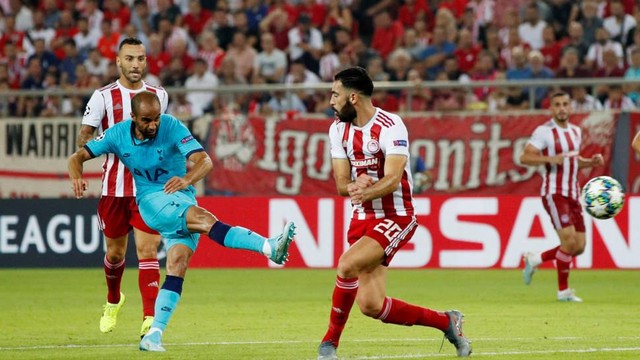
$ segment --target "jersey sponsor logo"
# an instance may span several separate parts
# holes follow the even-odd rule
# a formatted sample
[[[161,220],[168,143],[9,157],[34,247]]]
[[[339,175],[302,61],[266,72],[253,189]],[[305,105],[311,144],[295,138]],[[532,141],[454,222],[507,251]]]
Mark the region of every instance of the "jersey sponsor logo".
[[[182,141],[179,141],[183,144],[184,144],[192,140],[194,140],[194,139],[193,135],[190,135],[186,137],[180,140]]]
[[[379,142],[375,139],[371,139],[367,144],[367,150],[371,153],[376,153],[380,150],[380,146]]]
[[[394,146],[401,146],[406,147],[408,146],[407,141],[408,140],[394,140],[393,143]]]
[[[134,174],[139,176],[146,177],[149,181],[154,182],[158,181],[159,177],[161,176],[169,173],[168,171],[162,168],[156,168],[153,172],[153,176],[149,170],[141,170],[137,169],[133,169]]]
[[[351,162],[352,166],[356,167],[357,168],[364,168],[368,167],[376,170],[379,164],[379,159],[377,158],[368,158],[366,159],[358,160],[354,160]]]

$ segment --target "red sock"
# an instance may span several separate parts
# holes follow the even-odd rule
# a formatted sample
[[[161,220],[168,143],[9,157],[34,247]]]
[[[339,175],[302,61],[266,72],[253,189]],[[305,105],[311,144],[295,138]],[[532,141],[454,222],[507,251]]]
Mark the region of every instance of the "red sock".
[[[336,347],[338,346],[341,334],[348,319],[350,311],[354,303],[358,289],[358,278],[344,279],[338,276],[336,282],[332,298],[332,307],[330,315],[330,321],[329,328],[322,340],[322,342],[331,341]]]
[[[559,249],[558,248],[556,255],[556,263],[558,278],[558,288],[560,291],[564,290],[568,288],[568,281],[571,263],[572,261],[572,256],[566,253]]]
[[[158,294],[160,277],[159,264],[157,259],[141,259],[139,262],[139,287],[142,299],[143,309],[143,316],[154,316],[155,301]]]
[[[406,303],[401,300],[386,297],[381,311],[376,318],[385,323],[388,323],[409,326],[418,325],[432,327],[445,331],[449,328],[449,317],[444,313]]]
[[[116,264],[111,264],[107,259],[105,254],[104,263],[104,269],[108,291],[107,300],[110,304],[115,304],[119,303],[120,299],[120,289],[121,281],[125,267],[125,261],[124,259],[120,262]]]
[[[560,247],[561,246],[556,246],[558,247],[553,248],[542,253],[541,254],[541,258],[543,262],[550,261],[556,259],[556,254]]]

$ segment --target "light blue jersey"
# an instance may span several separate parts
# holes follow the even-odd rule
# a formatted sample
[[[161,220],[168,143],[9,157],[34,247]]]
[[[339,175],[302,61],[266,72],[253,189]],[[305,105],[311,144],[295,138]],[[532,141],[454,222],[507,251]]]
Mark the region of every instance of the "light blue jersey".
[[[184,177],[186,173],[186,159],[195,152],[205,151],[182,122],[169,114],[162,114],[155,138],[142,140],[136,139],[134,129],[135,125],[131,119],[116,124],[84,146],[93,158],[108,153],[114,153],[133,174],[137,192],[136,200],[145,223],[162,234],[164,238],[177,240],[195,250],[199,234],[190,234],[187,228],[185,214],[189,206],[196,205],[195,190],[192,186],[173,194],[165,194],[163,187],[168,180],[175,176]],[[170,242],[169,247],[176,243]]]

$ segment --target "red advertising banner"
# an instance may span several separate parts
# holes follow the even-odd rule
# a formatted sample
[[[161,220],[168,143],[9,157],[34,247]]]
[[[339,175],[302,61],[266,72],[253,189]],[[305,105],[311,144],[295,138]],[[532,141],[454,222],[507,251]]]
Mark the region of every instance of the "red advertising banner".
[[[239,114],[213,120],[207,148],[214,162],[214,171],[207,181],[207,189],[215,193],[219,192],[258,196],[299,195],[329,196],[335,194],[331,163],[328,130],[332,120],[305,119],[251,118]],[[529,137],[537,126],[549,120],[549,116],[545,114],[519,115],[483,115],[471,116],[449,115],[403,119],[408,129],[413,160],[421,159],[433,179],[429,184],[416,184],[418,190],[433,193],[467,193],[477,195],[515,194],[532,195],[539,194],[540,180],[536,168],[519,165],[519,156]],[[581,155],[587,157],[600,152],[609,163],[617,118],[612,113],[599,112],[586,114],[574,114],[571,121],[583,127],[583,135]],[[592,177],[609,173],[609,166],[584,170],[581,175],[582,181]]]
[[[395,267],[414,268],[517,268],[522,266],[521,257],[524,252],[548,250],[560,243],[539,197],[531,197],[514,195],[473,197],[437,195],[416,198],[416,209],[419,227],[410,243],[398,252],[391,265]],[[207,197],[199,199],[200,204],[211,211],[224,222],[249,228],[266,236],[274,236],[281,232],[285,221],[294,221],[297,226],[297,235],[290,252],[290,260],[285,267],[306,268],[335,268],[341,254],[347,249],[346,236],[350,215],[350,204],[348,198],[334,197],[306,197]],[[575,258],[575,267],[592,269],[613,268],[640,268],[640,231],[629,219],[640,217],[640,197],[629,197],[621,214],[610,220],[595,220],[585,214],[587,246],[583,254]],[[263,256],[246,251],[226,249],[203,236],[191,263],[192,267],[278,267]]]

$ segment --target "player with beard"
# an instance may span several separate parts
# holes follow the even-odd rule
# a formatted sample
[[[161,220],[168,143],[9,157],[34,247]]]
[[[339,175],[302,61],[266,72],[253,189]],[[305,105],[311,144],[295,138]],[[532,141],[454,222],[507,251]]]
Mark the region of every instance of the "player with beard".
[[[560,240],[560,245],[540,253],[527,252],[523,258],[525,265],[523,276],[525,284],[529,285],[539,265],[546,261],[556,260],[558,283],[557,300],[571,302],[583,302],[568,285],[569,272],[573,258],[583,253],[585,246],[585,228],[581,206],[579,201],[580,191],[578,184],[578,170],[587,167],[602,166],[604,162],[602,155],[598,153],[589,159],[579,156],[581,141],[581,128],[570,123],[569,119],[572,112],[570,96],[562,91],[551,95],[551,110],[553,118],[535,129],[520,158],[522,164],[533,166],[543,165],[541,194],[544,207],[551,219]]]
[[[339,341],[353,304],[357,302],[362,314],[387,323],[409,326],[416,325],[433,327],[443,331],[446,338],[455,346],[458,356],[468,356],[471,352],[470,342],[462,333],[462,312],[455,310],[441,312],[410,304],[395,298],[388,297],[385,290],[387,267],[398,250],[412,238],[417,226],[414,210],[407,129],[399,116],[374,107],[372,103],[373,82],[366,70],[359,67],[352,67],[341,71],[334,76],[330,104],[338,119],[330,126],[332,164],[338,193],[351,199],[353,211],[347,236],[350,247],[340,258],[337,268],[337,278],[333,292],[329,327],[319,346],[318,360],[336,359]]]
[[[102,191],[98,206],[99,225],[104,234],[106,245],[106,252],[104,260],[104,269],[108,291],[106,304],[100,322],[99,328],[104,334],[115,329],[118,313],[125,302],[125,296],[119,290],[125,266],[125,258],[128,242],[128,233],[133,230],[139,266],[138,279],[143,308],[143,320],[140,335],[144,335],[153,322],[155,301],[158,294],[160,275],[157,250],[161,240],[160,235],[145,224],[141,217],[135,201],[136,189],[132,175],[115,154],[107,154],[103,166]],[[118,80],[94,92],[86,107],[77,144],[81,148],[92,139],[97,129],[99,134],[118,123],[128,118],[131,111],[131,99],[135,94],[146,91],[154,92],[160,100],[162,113],[166,111],[168,100],[168,93],[162,88],[149,85],[142,80],[147,66],[145,48],[141,41],[135,38],[128,38],[123,40],[119,47],[116,63],[120,71],[120,76]]]

